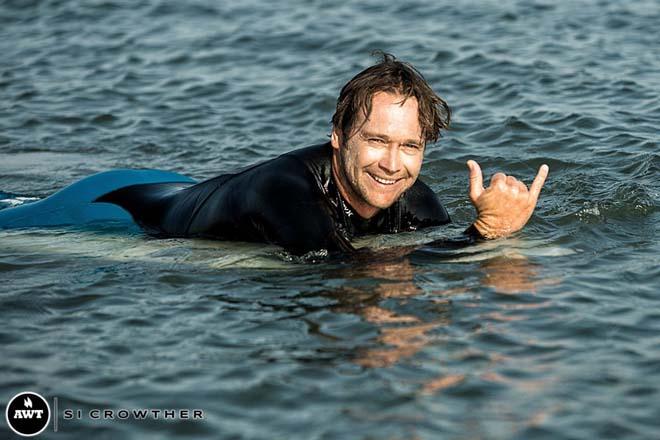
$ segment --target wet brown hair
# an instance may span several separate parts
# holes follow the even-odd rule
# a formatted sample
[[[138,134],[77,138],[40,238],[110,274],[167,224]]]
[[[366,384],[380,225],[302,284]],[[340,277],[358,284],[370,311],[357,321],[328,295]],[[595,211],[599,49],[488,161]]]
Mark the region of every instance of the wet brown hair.
[[[441,129],[448,129],[451,118],[451,111],[447,103],[432,90],[421,73],[409,63],[398,61],[393,55],[379,51],[373,54],[383,56],[381,61],[357,74],[342,88],[332,120],[333,127],[338,133],[342,142],[351,137],[355,130],[354,126],[361,111],[368,119],[372,109],[372,96],[378,92],[386,92],[400,95],[404,98],[402,102],[411,97],[415,97],[418,102],[419,121],[424,141],[431,144],[439,139]]]

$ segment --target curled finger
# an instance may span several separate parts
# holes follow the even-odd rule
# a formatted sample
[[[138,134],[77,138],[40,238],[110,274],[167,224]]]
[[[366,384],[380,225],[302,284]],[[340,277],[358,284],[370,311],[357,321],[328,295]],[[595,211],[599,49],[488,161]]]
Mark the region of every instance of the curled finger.
[[[498,172],[491,177],[490,186],[493,187],[499,185],[505,186],[506,178],[507,177],[504,173]]]

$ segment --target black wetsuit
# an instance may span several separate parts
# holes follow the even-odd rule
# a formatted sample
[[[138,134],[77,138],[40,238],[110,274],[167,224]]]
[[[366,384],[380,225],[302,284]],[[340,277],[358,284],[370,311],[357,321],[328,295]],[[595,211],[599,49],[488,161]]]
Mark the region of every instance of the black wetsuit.
[[[139,184],[122,188],[99,197],[96,201],[116,204],[130,212],[135,221],[149,233],[160,236],[183,237],[205,237],[229,240],[268,242],[280,245],[292,252],[299,253],[322,249],[347,252],[355,250],[350,242],[352,237],[368,234],[394,233],[450,223],[449,215],[431,189],[418,179],[391,207],[380,211],[369,220],[358,216],[342,198],[335,184],[331,170],[332,147],[329,142],[293,151],[233,174],[225,174],[197,184],[172,183]]]

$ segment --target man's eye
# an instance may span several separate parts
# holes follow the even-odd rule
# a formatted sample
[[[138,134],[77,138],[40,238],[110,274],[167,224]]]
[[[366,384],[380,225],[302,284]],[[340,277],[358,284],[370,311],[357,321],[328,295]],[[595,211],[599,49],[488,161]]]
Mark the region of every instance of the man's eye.
[[[369,141],[371,142],[384,143],[384,140],[379,138],[370,138]]]
[[[407,148],[416,149],[420,149],[421,147],[420,145],[416,144],[405,144],[404,146]]]

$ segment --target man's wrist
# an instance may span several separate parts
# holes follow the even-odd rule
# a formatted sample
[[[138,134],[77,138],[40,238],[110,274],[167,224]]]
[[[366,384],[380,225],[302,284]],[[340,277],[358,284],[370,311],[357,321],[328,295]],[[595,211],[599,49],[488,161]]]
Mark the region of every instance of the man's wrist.
[[[485,223],[479,219],[478,219],[471,225],[482,238],[487,239],[496,239],[508,236],[513,232],[510,228],[506,227],[494,228],[490,227]]]

